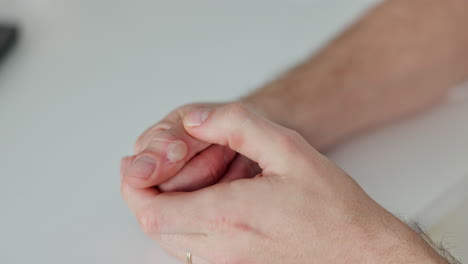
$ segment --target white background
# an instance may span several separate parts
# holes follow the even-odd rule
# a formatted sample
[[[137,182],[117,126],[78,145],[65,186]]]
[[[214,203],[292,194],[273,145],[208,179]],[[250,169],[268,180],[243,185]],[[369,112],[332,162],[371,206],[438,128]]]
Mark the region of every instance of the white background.
[[[16,21],[22,26],[22,37],[19,45],[0,70],[0,263],[176,263],[159,250],[156,244],[145,238],[119,195],[119,157],[131,153],[133,141],[145,128],[157,121],[173,108],[184,103],[198,101],[231,100],[257,87],[317,49],[365,10],[374,1],[266,1],[208,1],[36,0],[0,0],[0,17]],[[339,147],[330,156],[353,175],[373,197],[390,210],[405,218],[420,217],[427,223],[435,223],[440,212],[427,211],[431,203],[460,182],[468,173],[468,105],[461,96],[430,112],[361,136]]]

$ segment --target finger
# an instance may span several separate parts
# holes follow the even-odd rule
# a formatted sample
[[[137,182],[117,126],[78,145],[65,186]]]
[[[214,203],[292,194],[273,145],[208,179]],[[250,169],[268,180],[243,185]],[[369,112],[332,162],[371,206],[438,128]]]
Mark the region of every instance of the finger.
[[[281,170],[288,167],[301,157],[298,153],[304,150],[304,146],[308,146],[307,142],[295,132],[280,126],[261,117],[250,111],[241,104],[237,103],[210,109],[206,108],[197,110],[188,114],[184,118],[184,126],[188,133],[194,137],[207,142],[226,146],[242,154],[252,160],[258,163],[263,170],[268,169]]]
[[[258,165],[258,164],[252,161],[244,156],[239,154],[230,165],[229,168],[223,177],[220,179],[218,183],[231,182],[240,179],[252,178],[261,172],[261,170]]]
[[[120,165],[120,174],[122,180],[127,169],[131,162],[132,158],[133,157],[125,157],[123,158],[122,159]]]
[[[172,177],[193,157],[199,152],[207,148],[211,144],[195,139],[187,134],[181,124],[168,130],[157,130],[149,134],[151,137],[147,136],[144,140],[149,140],[145,148],[139,154],[135,156],[125,173],[125,181],[132,186],[139,188],[145,188],[158,185],[166,181]]]
[[[158,137],[157,135],[161,132],[167,131],[171,132],[171,130],[176,129],[180,132],[184,132],[182,121],[187,112],[189,112],[200,106],[197,105],[186,105],[175,110],[168,114],[166,117],[156,124],[149,128],[143,133],[140,136],[137,140],[134,147],[134,154],[136,155],[140,153],[147,148],[150,143],[153,139]],[[192,142],[187,142],[190,148]],[[208,104],[214,106],[217,104]],[[207,103],[203,105],[208,105]]]
[[[156,124],[149,128],[139,136],[135,143],[134,148],[134,155],[136,155],[142,152],[149,144],[155,136],[155,134],[169,130],[173,127],[177,126],[175,120],[173,120],[174,118],[169,116],[164,119]]]
[[[189,161],[178,173],[178,174],[166,182],[158,186],[161,191],[165,192],[184,191],[186,192],[198,190],[215,184],[225,173],[228,169],[229,165],[236,155],[236,152],[226,147],[218,145],[212,145]]]
[[[161,193],[155,188],[140,189],[136,189],[126,183],[123,180],[121,183],[121,192],[122,196],[126,202],[130,209],[135,215],[151,207],[151,203],[153,202],[155,197]]]
[[[186,132],[180,119],[176,121],[171,122],[167,119],[163,121],[164,123],[159,123],[153,127],[144,132],[136,141],[134,149],[135,155],[139,154],[146,150],[154,150],[159,153],[160,148],[159,147],[160,142],[168,142],[170,143],[179,140],[186,144],[188,148],[193,149],[197,149],[200,151],[210,145],[210,144],[199,140],[192,137]],[[175,155],[175,157],[172,157],[173,161],[177,161],[183,158],[179,155]],[[167,156],[171,156],[170,154]]]
[[[209,200],[214,198],[211,196],[207,197],[201,193],[171,193],[161,194],[154,188],[141,189],[133,187],[123,181],[121,186],[122,195],[130,208],[134,213],[142,229],[149,237],[156,238],[162,234],[206,234],[210,233],[209,226],[209,219],[213,217],[216,209],[220,208],[217,201]]]
[[[246,244],[253,240],[247,235],[240,233],[235,233],[237,234],[213,236],[190,235],[161,235],[160,240],[160,245],[172,255],[184,262],[188,263],[187,258],[187,253],[191,253],[192,263],[196,264],[203,263],[253,263],[249,260],[253,259],[249,255],[250,252],[245,252]],[[259,255],[257,251],[255,255]]]
[[[211,245],[212,243],[209,237],[202,235],[192,235],[161,235],[159,241],[160,246],[169,254],[179,260],[183,263],[189,263],[188,257],[189,258],[191,259],[191,263],[196,264],[212,264],[203,257],[209,255],[209,251],[217,250]],[[190,253],[190,258],[187,254]]]

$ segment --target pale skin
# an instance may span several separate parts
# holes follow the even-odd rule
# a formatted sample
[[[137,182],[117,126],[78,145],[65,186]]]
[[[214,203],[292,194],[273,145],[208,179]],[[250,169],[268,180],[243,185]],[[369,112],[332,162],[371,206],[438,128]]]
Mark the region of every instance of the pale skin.
[[[416,233],[373,201],[351,178],[311,147],[324,150],[357,133],[427,108],[443,99],[448,90],[468,78],[468,1],[458,0],[391,0],[372,10],[362,19],[316,55],[275,81],[242,98],[239,103],[195,104],[180,107],[142,134],[136,142],[134,155],[122,160],[122,193],[146,232],[170,253],[184,261],[186,252],[193,252],[193,263],[446,263]],[[207,122],[197,126],[189,119],[201,111]]]
[[[411,263],[444,263],[443,259],[439,256],[411,229],[372,200],[353,179],[308,144],[298,133],[267,120],[250,111],[243,105],[234,103],[219,107],[194,109],[183,118],[183,126],[191,136],[204,142],[226,146],[258,163],[262,173],[251,179],[245,179],[217,184],[195,192],[167,192],[162,194],[154,188],[140,189],[124,184],[122,190],[123,195],[134,212],[147,235],[156,240],[171,254],[183,261],[187,252],[193,253],[193,263],[279,263],[400,263],[404,261]],[[128,166],[131,160],[125,159],[124,167]]]

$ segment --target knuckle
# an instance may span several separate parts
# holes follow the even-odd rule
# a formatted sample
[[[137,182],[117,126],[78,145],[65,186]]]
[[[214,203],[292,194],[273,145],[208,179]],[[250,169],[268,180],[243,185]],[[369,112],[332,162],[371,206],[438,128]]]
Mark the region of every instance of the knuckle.
[[[212,160],[213,161],[207,161],[205,165],[204,182],[208,184],[211,184],[216,182],[220,176],[223,170],[223,165]]]
[[[121,183],[120,187],[120,191],[121,195],[125,202],[129,205],[130,209],[132,209],[133,210],[131,202],[131,193],[130,186],[122,180]]]
[[[135,142],[134,147],[134,153],[137,154],[141,152],[146,148],[149,143],[154,132],[153,133],[154,126],[153,126],[139,136]]]
[[[285,129],[279,133],[276,139],[276,143],[279,148],[284,153],[286,158],[284,160],[285,164],[289,165],[294,164],[305,162],[306,163],[309,156],[309,152],[307,150],[309,145],[301,135],[297,132],[293,130],[289,129]]]
[[[276,138],[277,138],[277,142],[279,143],[282,148],[288,151],[293,151],[293,152],[299,147],[298,143],[301,137],[297,132],[289,129],[285,129],[279,133],[278,134]]]
[[[241,103],[237,102],[233,102],[226,105],[226,111],[228,116],[234,118],[242,120],[246,119],[249,115],[250,112],[249,111],[246,106],[245,106]]]
[[[227,254],[223,253],[225,254],[216,254],[213,258],[215,261],[215,263],[222,264],[242,264],[249,263],[249,261],[245,260],[244,260],[239,256],[242,254]]]
[[[305,140],[302,135],[298,132],[294,130],[288,129],[286,129],[286,136],[288,137],[290,141],[294,143],[298,146],[300,146],[304,144],[305,142]]]
[[[149,210],[144,210],[136,213],[136,217],[141,228],[144,233],[149,236],[156,234],[159,232],[159,226],[160,224],[156,216],[148,211]]]
[[[224,214],[220,214],[213,216],[209,222],[208,229],[212,232],[216,232],[221,233],[224,235],[232,238],[235,234],[237,234],[235,229],[233,225],[233,220],[228,215]]]
[[[240,149],[245,142],[245,136],[242,132],[242,128],[251,120],[251,114],[249,110],[245,106],[240,103],[235,102],[230,104],[226,105],[225,112],[224,112],[226,120],[230,121],[228,125],[229,127],[228,131],[226,135],[227,141],[227,145],[232,149]]]
[[[158,123],[142,137],[141,138],[142,141],[146,141],[155,138],[167,139],[171,139],[171,130],[177,127],[175,125],[171,125],[167,123]]]
[[[169,129],[166,130],[155,127],[153,130],[147,132],[138,138],[134,146],[136,154],[137,154],[148,148],[151,148],[152,144],[155,140],[164,141],[174,141],[178,139],[174,134],[174,132]]]
[[[141,152],[149,143],[153,137],[157,136],[160,132],[165,132],[175,127],[178,125],[182,126],[181,123],[182,118],[180,113],[184,108],[188,108],[190,105],[185,105],[174,110],[161,120],[155,124],[148,128],[139,136],[135,142],[134,147],[135,152]]]
[[[146,132],[139,136],[135,142],[134,147],[134,153],[136,154],[140,152],[144,149],[144,145],[145,140]]]
[[[156,123],[149,131],[150,134],[153,133],[161,131],[165,131],[171,129],[175,124],[170,123],[166,121],[161,121],[163,122]]]

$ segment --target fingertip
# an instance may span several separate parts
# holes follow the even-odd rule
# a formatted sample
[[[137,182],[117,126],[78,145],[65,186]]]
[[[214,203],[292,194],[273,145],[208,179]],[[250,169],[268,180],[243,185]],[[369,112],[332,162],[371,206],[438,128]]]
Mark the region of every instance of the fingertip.
[[[156,186],[168,180],[182,165],[180,162],[172,162],[158,154],[148,150],[146,150],[141,153],[123,161],[122,167],[123,175],[123,181],[132,187],[141,189]]]
[[[122,165],[125,178],[125,181],[134,187],[140,188],[144,188],[157,185],[165,181],[182,166],[184,161],[188,158],[189,153],[188,144],[181,140],[170,141],[166,140],[154,139],[150,145],[139,154],[134,156],[130,159],[126,159]]]
[[[200,126],[208,119],[212,111],[212,109],[206,108],[202,108],[193,111],[185,115],[183,121],[184,127],[189,129],[192,128]]]
[[[144,151],[148,146],[154,138],[158,138],[159,137],[163,139],[164,139],[171,134],[166,132],[171,128],[168,125],[164,127],[164,124],[157,124],[152,127],[148,129],[142,134],[139,136],[135,142],[133,150],[134,151],[134,155],[137,155]]]
[[[129,158],[122,162],[123,169],[124,171],[123,175],[123,179],[126,183],[135,188],[145,188],[149,187],[154,186],[152,181],[153,175],[157,168],[158,163],[152,153],[144,152],[139,155],[136,155]]]
[[[126,182],[122,182],[120,190],[123,198],[127,203],[131,210],[135,213],[139,211],[145,210],[147,208],[147,204],[152,202],[152,198],[153,198],[160,194],[156,188],[137,188],[131,185]]]
[[[120,174],[121,178],[124,178],[126,172],[134,156],[126,156],[122,158],[120,162]]]
[[[230,165],[231,161],[235,158],[236,152],[228,148],[218,145],[213,145],[195,157],[172,178],[158,186],[159,190],[163,192],[189,192],[198,190],[210,186],[218,181],[224,174],[224,173]]]
[[[172,142],[168,145],[167,149],[166,158],[172,162],[177,162],[181,161],[185,159],[188,153],[188,148],[187,144],[183,141],[181,140],[177,140],[173,142]]]

